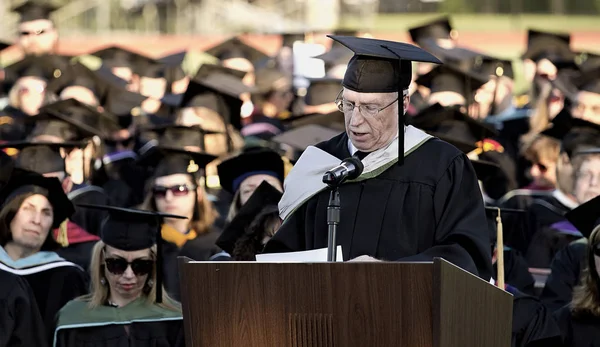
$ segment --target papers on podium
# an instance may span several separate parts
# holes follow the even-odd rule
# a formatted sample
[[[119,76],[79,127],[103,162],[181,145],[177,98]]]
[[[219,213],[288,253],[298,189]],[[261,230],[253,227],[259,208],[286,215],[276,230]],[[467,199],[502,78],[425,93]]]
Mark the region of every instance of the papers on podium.
[[[306,251],[283,253],[260,254],[256,255],[256,261],[259,262],[280,263],[284,262],[299,263],[327,262],[327,248]],[[336,262],[343,262],[343,255],[341,246],[337,246]]]

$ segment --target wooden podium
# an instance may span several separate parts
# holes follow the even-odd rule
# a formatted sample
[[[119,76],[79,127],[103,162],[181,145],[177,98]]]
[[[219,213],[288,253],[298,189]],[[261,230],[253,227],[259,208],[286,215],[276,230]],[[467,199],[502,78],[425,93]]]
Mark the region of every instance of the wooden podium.
[[[180,258],[182,300],[187,347],[509,347],[511,342],[512,299],[511,295],[442,259],[419,263],[267,263],[243,262],[195,262]]]

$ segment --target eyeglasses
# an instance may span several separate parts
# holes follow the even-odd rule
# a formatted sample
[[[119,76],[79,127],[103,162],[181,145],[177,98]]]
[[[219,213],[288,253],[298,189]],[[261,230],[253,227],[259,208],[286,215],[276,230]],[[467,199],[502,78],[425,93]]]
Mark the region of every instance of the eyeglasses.
[[[42,35],[48,32],[50,30],[48,29],[39,29],[41,30],[27,31],[22,31],[18,34],[21,36],[37,36]]]
[[[387,108],[392,105],[400,99],[397,98],[389,104],[385,106],[380,108],[376,105],[371,104],[367,104],[356,106],[355,103],[348,101],[343,99],[342,94],[343,91],[341,91],[336,98],[335,102],[339,111],[345,113],[345,114],[352,113],[357,106],[360,113],[364,116],[373,117],[377,116],[379,112]],[[407,96],[407,94],[403,93],[403,97]]]
[[[122,258],[105,258],[105,264],[106,268],[111,274],[118,275],[122,275],[126,271],[129,265],[136,276],[141,276],[149,274],[153,270],[154,262],[153,260],[143,259],[136,259],[130,262]]]
[[[162,198],[166,197],[168,191],[172,192],[172,195],[177,197],[181,196],[185,196],[192,190],[194,190],[198,187],[194,186],[188,186],[186,183],[181,185],[168,186],[154,186],[152,190],[155,197],[158,198]]]

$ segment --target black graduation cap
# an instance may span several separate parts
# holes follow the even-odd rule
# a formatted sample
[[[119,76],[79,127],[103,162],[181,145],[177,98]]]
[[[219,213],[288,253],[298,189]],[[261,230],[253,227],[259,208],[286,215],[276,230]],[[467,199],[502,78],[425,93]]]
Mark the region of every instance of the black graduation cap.
[[[415,116],[411,118],[411,125],[426,131],[431,134],[439,135],[443,137],[456,139],[469,144],[473,144],[486,138],[492,138],[498,136],[498,133],[493,126],[480,122],[461,112],[458,106],[444,107],[437,103],[423,110]]]
[[[105,137],[112,131],[118,130],[118,121],[115,116],[104,112],[99,112],[94,108],[80,102],[74,99],[67,99],[58,101],[44,106],[40,109],[40,113],[31,121],[48,120],[59,120],[69,124],[83,137],[89,137],[90,134],[94,136]],[[64,139],[67,140],[74,140],[72,139]]]
[[[426,74],[419,77],[415,82],[418,84],[430,89],[432,94],[438,92],[455,92],[465,97],[467,102],[472,98],[472,94],[483,85],[489,81],[489,76],[480,74],[465,70],[459,68],[450,64],[445,64],[436,67]]]
[[[280,134],[272,138],[271,141],[280,145],[282,150],[286,151],[289,158],[293,161],[298,160],[303,151],[308,147],[330,139],[340,134],[341,130],[316,124],[313,123],[295,127]]]
[[[0,150],[8,148],[12,148],[20,150],[15,160],[15,167],[26,170],[42,174],[57,172],[65,172],[65,164],[64,159],[61,155],[60,148],[69,149],[82,147],[85,145],[80,142],[64,142],[60,143],[42,142],[18,141],[0,144]]]
[[[333,78],[321,78],[317,79],[309,79],[310,84],[306,91],[305,100],[306,105],[320,105],[335,102],[335,99],[342,89],[342,80]]]
[[[540,133],[543,135],[551,137],[561,141],[572,131],[577,128],[582,129],[582,128],[590,130],[596,132],[600,135],[600,125],[581,119],[572,117],[571,113],[564,107],[559,114],[553,118],[549,127]]]
[[[146,129],[156,133],[160,136],[158,141],[160,145],[174,147],[183,148],[187,146],[195,146],[200,147],[203,151],[205,148],[205,135],[220,133],[218,132],[203,129],[201,126],[188,126],[176,124],[163,124]]]
[[[589,238],[594,230],[600,223],[600,196],[598,196],[570,211],[565,216],[577,229],[582,234],[587,238]]]
[[[134,67],[134,71],[137,75],[141,77],[154,78],[166,78],[167,69],[166,65],[159,61],[154,59],[146,58],[140,62]]]
[[[454,45],[451,47],[444,47],[440,45],[436,39],[424,39],[420,44],[421,47],[440,59],[445,63],[450,63],[464,70],[469,70],[477,60],[487,56],[483,53],[466,48]]]
[[[15,81],[22,77],[37,77],[49,81],[62,76],[63,72],[60,65],[58,66],[56,59],[48,59],[48,57],[42,56],[28,56],[23,59],[5,68],[6,72],[6,80]]]
[[[255,48],[246,44],[238,37],[233,37],[213,47],[206,50],[205,52],[217,58],[222,61],[235,58],[243,58],[248,60],[253,63],[269,58],[269,56]]]
[[[252,148],[236,156],[226,160],[217,166],[218,175],[220,180],[220,184],[223,189],[232,194],[235,194],[241,183],[244,179],[255,174],[270,174],[277,178],[283,183],[284,177],[284,164],[280,155],[274,151],[267,149]]]
[[[125,48],[113,45],[113,46],[106,47],[87,54],[95,56],[101,59],[104,65],[110,68],[122,67],[126,67],[133,68],[139,62],[148,59],[143,55],[127,49]]]
[[[530,29],[528,30],[527,49],[522,58],[525,59],[530,59],[534,61],[538,61],[545,58],[551,61],[562,60],[572,58],[574,55],[570,49],[570,44],[571,38],[570,34],[564,33],[559,33],[547,32]]]
[[[217,240],[215,245],[232,255],[235,244],[240,237],[242,237],[256,217],[265,207],[272,206],[278,204],[283,194],[277,189],[264,180],[256,189],[252,195],[242,207],[231,221],[225,228]]]
[[[478,60],[477,58],[475,63],[474,70],[478,73],[484,75],[490,75],[500,77],[505,76],[512,79],[514,78],[514,71],[512,61],[488,56],[481,56]]]
[[[575,87],[581,91],[585,91],[593,93],[600,94],[600,66],[598,66],[581,72],[580,76],[574,80]]]
[[[272,91],[277,90],[281,91],[290,90],[292,86],[292,82],[288,76],[282,72],[279,68],[275,67],[266,67],[256,70],[255,75],[255,82],[256,86],[254,92],[263,94],[268,93]]]
[[[32,0],[30,1],[26,1],[14,7],[10,10],[19,14],[20,16],[20,23],[28,22],[38,20],[49,20],[52,12],[56,11],[59,7],[49,1],[36,1]]]
[[[501,208],[490,206],[485,207],[486,218],[488,222],[488,228],[491,244],[496,244],[497,238],[497,219],[499,211],[500,213],[500,217],[503,221],[504,227],[504,244],[512,244],[511,239],[514,235],[509,235],[515,231],[506,230],[512,226],[517,228],[521,225],[525,225],[527,215],[527,211],[518,209]],[[507,224],[505,217],[510,216],[511,221],[517,221],[517,223]]]
[[[170,90],[170,85],[174,82],[186,77],[186,74],[182,66],[183,63],[188,52],[186,51],[182,51],[175,53],[164,56],[156,60],[156,61],[165,66],[166,78],[168,82],[168,90]]]
[[[399,97],[398,103],[402,103],[402,91],[408,89],[412,79],[412,61],[436,63],[442,63],[439,59],[422,49],[412,45],[403,43],[374,39],[345,36],[328,36],[356,53],[350,61],[342,83],[343,87],[359,93],[388,93],[397,92]],[[404,111],[402,107],[398,107],[399,143],[399,155],[398,164],[402,166],[404,155],[404,132],[401,128],[404,124]]]
[[[94,209],[108,212],[101,225],[101,240],[106,244],[117,249],[125,251],[135,251],[150,248],[154,245],[157,244],[156,267],[156,303],[162,303],[162,238],[161,234],[162,222],[163,218],[187,219],[186,217],[151,211],[147,211],[101,205],[77,204],[78,207]]]
[[[8,182],[0,192],[0,202],[4,204],[8,203],[12,198],[25,193],[34,193],[44,195],[49,201],[53,208],[53,228],[58,228],[65,219],[69,218],[74,214],[75,210],[73,205],[65,193],[61,183],[58,178],[52,177],[45,177],[37,173],[20,169],[14,169],[12,174]]]
[[[152,147],[141,153],[138,160],[138,164],[145,167],[153,168],[155,172],[166,168],[167,175],[176,174],[187,174],[194,175],[203,172],[203,168],[218,157],[202,152],[195,152],[186,150],[180,147],[165,145],[157,145]]]
[[[450,19],[446,16],[433,20],[429,22],[409,29],[409,33],[413,42],[419,44],[419,46],[424,39],[450,39],[452,35],[451,34],[453,29],[450,23]]]
[[[353,52],[344,46],[338,45],[330,49],[330,50],[323,54],[314,57],[320,59],[324,61],[327,67],[332,67],[338,65],[346,65],[350,60],[354,54]]]

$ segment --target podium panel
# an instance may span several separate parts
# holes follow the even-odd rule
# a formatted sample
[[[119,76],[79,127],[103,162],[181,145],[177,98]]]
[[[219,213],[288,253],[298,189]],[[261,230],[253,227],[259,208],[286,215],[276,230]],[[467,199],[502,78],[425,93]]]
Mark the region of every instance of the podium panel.
[[[451,347],[510,346],[512,306],[512,296],[505,292],[441,259],[419,263],[280,263],[231,262],[193,262],[180,259],[182,300],[187,347]]]

